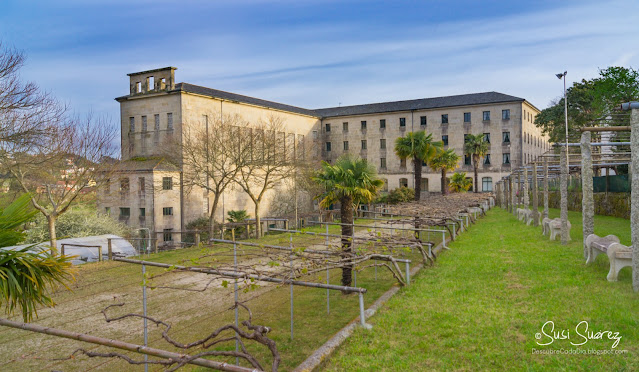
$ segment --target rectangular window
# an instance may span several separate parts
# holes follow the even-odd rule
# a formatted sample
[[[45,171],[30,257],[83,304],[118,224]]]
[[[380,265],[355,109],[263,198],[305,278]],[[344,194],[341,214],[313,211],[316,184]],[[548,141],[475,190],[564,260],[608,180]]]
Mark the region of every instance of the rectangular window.
[[[482,180],[482,191],[487,192],[493,191],[492,190],[492,177],[483,177]]]
[[[142,116],[142,132],[147,132],[148,128],[148,125],[147,116]]]
[[[129,129],[131,133],[135,132],[135,119],[134,117],[130,117],[129,119],[130,129]]]
[[[104,185],[104,193],[106,194],[110,194],[110,179],[106,179]]]
[[[313,131],[312,135],[313,139],[318,139],[318,131]]]
[[[503,164],[510,164],[510,153],[504,153],[503,156]]]
[[[490,158],[490,154],[486,154],[484,160],[483,164],[486,165],[490,165],[491,163]]]
[[[386,120],[384,119],[380,119],[380,129],[385,129],[386,127]]]
[[[448,122],[448,114],[442,114],[441,117],[441,123],[443,124],[447,124]]]
[[[442,141],[444,146],[448,146],[449,141],[448,136],[449,135],[442,135]]]
[[[343,132],[348,132],[348,122],[343,122]]]
[[[139,215],[140,217],[144,217],[146,216],[145,212],[145,208],[139,208]]]
[[[367,150],[367,142],[366,140],[362,140],[361,143],[361,149],[363,150]]]
[[[484,133],[484,140],[488,143],[490,143],[490,133]]]
[[[504,109],[506,110],[502,110],[502,120],[509,120],[510,118],[510,110],[508,109]]]
[[[464,134],[464,142],[465,144],[468,140],[468,138],[469,134]]]
[[[105,213],[106,215],[110,215],[111,208],[109,207],[105,207]]]
[[[502,132],[502,139],[503,143],[510,143],[510,133],[508,132]]]
[[[164,207],[163,210],[163,215],[166,216],[172,216],[173,214],[173,208],[171,207]]]
[[[490,111],[483,111],[483,115],[482,117],[483,121],[490,121]]]
[[[118,209],[120,209],[120,217],[127,218],[130,216],[130,208],[126,208],[122,207]]]
[[[343,149],[344,151],[348,151],[349,149],[349,143],[348,141],[344,141],[343,144]]]
[[[427,117],[425,116],[420,116],[420,125],[422,126],[426,126],[427,124]]]
[[[380,169],[386,169],[386,158],[380,158]]]
[[[167,113],[167,129],[172,130],[173,128],[173,117],[172,113]]]
[[[146,189],[145,186],[145,178],[143,177],[139,177],[138,183],[139,187],[139,192],[143,194],[144,194]]]
[[[464,164],[467,165],[471,165],[471,156],[467,155],[464,155]]]
[[[330,128],[330,123],[327,123],[325,126],[325,132],[330,132],[331,126]]]
[[[173,184],[172,177],[163,177],[162,182],[162,186],[163,190],[172,190],[173,188]]]
[[[128,192],[130,188],[129,178],[123,178],[121,179],[120,180],[120,191],[123,192]]]
[[[386,139],[380,139],[380,149],[386,149]]]
[[[326,151],[329,152],[331,151],[331,142],[326,142],[325,147],[326,145]]]
[[[401,118],[400,117],[399,122],[400,127],[405,127],[406,125],[406,118]]]
[[[160,129],[160,116],[159,114],[155,114],[154,117],[154,127],[155,131],[159,131]]]
[[[366,130],[367,126],[367,122],[365,121],[361,121],[361,130]]]
[[[163,239],[165,242],[169,242],[173,241],[172,236],[172,230],[174,229],[163,229]]]
[[[470,123],[471,121],[471,113],[469,112],[465,112],[464,115],[464,123]]]
[[[406,168],[406,159],[400,159],[400,167],[402,168]],[[400,182],[401,184],[401,181]]]

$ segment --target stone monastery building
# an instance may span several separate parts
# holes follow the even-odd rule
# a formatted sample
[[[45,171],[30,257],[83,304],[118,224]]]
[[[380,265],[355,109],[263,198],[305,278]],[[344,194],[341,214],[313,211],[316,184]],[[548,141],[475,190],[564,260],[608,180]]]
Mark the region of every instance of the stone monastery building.
[[[440,97],[315,109],[307,109],[190,84],[175,82],[175,66],[130,74],[130,94],[115,99],[120,103],[122,164],[105,189],[98,192],[98,209],[134,228],[147,228],[151,231],[162,232],[165,240],[180,240],[171,231],[183,231],[188,222],[207,215],[210,201],[204,190],[183,185],[181,169],[161,161],[162,145],[168,136],[181,140],[184,123],[206,124],[210,113],[237,114],[250,123],[275,115],[282,119],[288,135],[311,146],[313,156],[330,162],[347,152],[365,158],[377,167],[379,174],[386,182],[385,191],[402,186],[414,187],[412,165],[401,161],[393,151],[395,139],[409,132],[424,130],[449,148],[453,148],[463,159],[457,171],[465,171],[472,177],[471,160],[463,156],[464,135],[483,133],[490,142],[490,150],[479,170],[480,191],[492,191],[493,185],[513,168],[530,162],[550,148],[548,140],[533,123],[540,111],[525,99],[497,92],[487,92]],[[217,219],[222,221],[224,211],[242,209],[253,211],[253,203],[237,188],[224,192],[224,208],[219,208]],[[440,174],[424,166],[422,187],[423,191],[440,192]],[[271,197],[264,201],[262,211],[268,216]]]

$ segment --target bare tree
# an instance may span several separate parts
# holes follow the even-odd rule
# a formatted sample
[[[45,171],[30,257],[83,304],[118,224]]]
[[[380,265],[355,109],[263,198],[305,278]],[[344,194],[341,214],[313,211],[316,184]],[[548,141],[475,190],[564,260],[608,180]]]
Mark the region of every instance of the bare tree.
[[[57,244],[55,224],[58,217],[64,213],[77,201],[78,197],[93,187],[98,187],[108,180],[109,175],[115,164],[111,161],[105,161],[106,157],[114,155],[115,149],[116,127],[104,119],[94,120],[91,115],[85,118],[73,117],[64,122],[47,126],[48,133],[41,136],[36,141],[0,142],[0,166],[7,170],[15,179],[23,191],[30,194],[32,205],[45,216],[48,221],[51,249],[57,253]]]
[[[40,90],[34,83],[21,81],[19,73],[25,62],[25,57],[23,53],[15,49],[4,46],[0,41],[0,142],[8,142],[12,144],[18,144],[22,147],[37,146],[51,138],[49,127],[60,122],[66,109],[47,93]]]
[[[186,123],[184,132],[181,141],[175,140],[165,148],[169,149],[164,157],[178,166],[182,165],[184,185],[188,186],[197,186],[207,191],[208,197],[212,196],[213,200],[209,210],[209,235],[214,237],[215,225],[215,217],[222,194],[228,185],[232,183],[239,171],[239,164],[236,160],[237,148],[240,138],[236,134],[235,128],[247,127],[245,121],[238,115],[221,115],[215,111],[203,116],[203,123]]]
[[[261,121],[251,128],[237,128],[237,147],[233,154],[239,170],[234,182],[253,200],[256,223],[256,234],[261,237],[260,214],[260,205],[264,198],[266,192],[281,184],[286,179],[292,177],[295,173],[297,163],[300,159],[296,151],[299,147],[294,134],[286,133],[282,117],[269,116],[266,121]]]

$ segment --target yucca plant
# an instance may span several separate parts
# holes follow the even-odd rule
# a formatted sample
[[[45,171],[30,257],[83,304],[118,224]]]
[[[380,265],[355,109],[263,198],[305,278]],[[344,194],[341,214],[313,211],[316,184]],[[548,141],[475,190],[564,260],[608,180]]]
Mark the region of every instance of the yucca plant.
[[[20,309],[24,321],[29,323],[37,313],[38,305],[49,306],[55,306],[54,300],[50,297],[50,292],[56,285],[62,285],[68,289],[67,282],[74,279],[70,257],[63,255],[52,255],[49,251],[33,252],[27,251],[33,247],[29,247],[18,250],[6,250],[0,249],[0,305],[4,306],[7,315],[12,315],[16,309]]]
[[[373,200],[384,183],[377,175],[376,168],[364,159],[344,155],[336,160],[334,165],[322,161],[322,169],[313,177],[314,181],[323,186],[324,192],[317,197],[322,208],[327,208],[332,204],[339,202],[341,206],[340,211],[342,236],[342,250],[347,257],[352,253],[351,238],[353,234],[354,208],[359,204],[368,203]],[[352,265],[345,265],[342,270],[342,286],[350,286],[352,279]]]
[[[459,173],[454,173],[452,177],[449,185],[450,189],[454,192],[465,192],[469,190],[472,184],[470,180],[466,176],[466,172]]]
[[[32,320],[34,315],[37,316],[37,305],[53,306],[54,302],[50,296],[51,289],[58,284],[65,286],[67,281],[74,278],[69,256],[53,255],[48,251],[33,252],[33,246],[17,250],[5,249],[0,248],[0,306],[4,306],[6,314],[11,315],[19,308],[25,322]],[[29,196],[25,194],[0,211],[0,247],[6,247],[19,243],[24,237],[21,226],[32,219],[37,212],[31,209]]]

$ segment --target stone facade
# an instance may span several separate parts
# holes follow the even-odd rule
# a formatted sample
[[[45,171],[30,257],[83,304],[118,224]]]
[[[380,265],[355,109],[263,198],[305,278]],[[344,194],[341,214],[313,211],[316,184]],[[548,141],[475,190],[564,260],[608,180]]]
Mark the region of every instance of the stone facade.
[[[180,141],[185,128],[205,124],[211,115],[237,114],[251,124],[275,115],[282,119],[288,135],[309,147],[307,153],[312,157],[332,162],[346,152],[366,158],[377,167],[389,190],[404,184],[413,188],[412,164],[402,164],[393,151],[395,139],[411,131],[426,130],[437,141],[447,139],[447,148],[454,148],[459,155],[463,154],[464,134],[487,133],[490,139],[489,164],[484,164],[479,171],[480,191],[492,191],[492,186],[513,168],[531,162],[551,146],[533,123],[539,110],[523,99],[494,92],[401,102],[395,108],[378,110],[376,104],[346,107],[310,110],[183,83],[175,84],[175,68],[170,67],[130,74],[130,94],[116,99],[120,104],[122,164],[111,181],[109,189],[98,192],[98,208],[133,227],[147,228],[155,232],[182,231],[188,222],[207,215],[210,202],[204,189],[182,185],[180,167],[170,167],[160,161],[164,144],[168,138]],[[225,192],[224,203],[218,211],[217,220],[223,220],[225,211],[241,209],[253,211],[253,203],[236,187]],[[440,175],[424,166],[424,191],[440,192]],[[260,209],[268,216],[273,197],[273,190]],[[462,161],[457,171],[465,171],[472,177],[472,167]],[[162,181],[168,177],[172,179],[172,189],[164,189]],[[121,184],[121,179],[128,179],[128,189]],[[173,240],[179,240],[179,234],[173,234]]]

